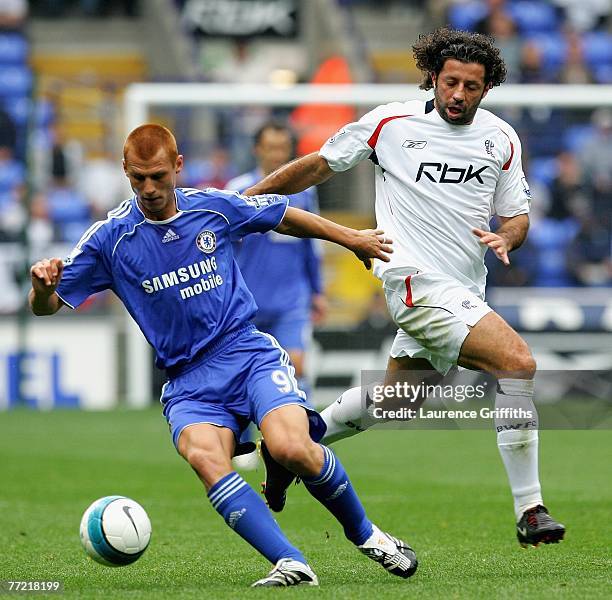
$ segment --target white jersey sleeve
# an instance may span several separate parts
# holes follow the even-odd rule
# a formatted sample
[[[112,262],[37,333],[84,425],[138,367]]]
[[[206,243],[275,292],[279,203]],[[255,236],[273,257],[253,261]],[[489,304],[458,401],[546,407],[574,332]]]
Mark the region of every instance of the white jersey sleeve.
[[[318,153],[328,162],[329,167],[336,172],[346,171],[365,159],[370,158],[376,145],[377,138],[385,123],[396,118],[408,116],[407,103],[396,102],[379,106],[364,115],[359,121],[351,123],[343,127],[331,137],[327,141]]]
[[[498,216],[511,217],[530,212],[531,193],[522,168],[520,140],[514,130],[509,126],[501,130],[507,137],[509,142],[505,157],[506,161],[502,167],[496,187],[493,200],[494,211]]]

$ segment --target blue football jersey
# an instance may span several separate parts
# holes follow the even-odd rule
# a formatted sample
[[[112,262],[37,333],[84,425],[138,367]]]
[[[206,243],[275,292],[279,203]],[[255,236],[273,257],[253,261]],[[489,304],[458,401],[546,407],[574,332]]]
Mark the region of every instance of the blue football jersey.
[[[248,197],[211,188],[204,191],[180,187],[175,191],[178,214],[165,221],[146,220],[134,196],[109,213],[106,220],[95,223],[88,229],[65,262],[64,272],[57,292],[62,301],[74,309],[91,294],[111,288],[122,301],[156,352],[156,363],[159,368],[167,369],[188,363],[200,352],[226,334],[243,327],[256,312],[256,304],[244,281],[234,258],[232,243],[250,233],[269,231],[280,223],[289,204],[285,196],[271,195]]]
[[[282,313],[298,309],[308,311],[312,295],[321,293],[322,288],[320,262],[321,258],[317,240],[296,238],[271,231],[264,233],[250,236],[234,244],[234,250],[239,267],[246,283],[254,297],[259,308],[258,316],[264,318],[274,317]],[[316,189],[312,187],[299,193],[288,196],[290,205],[314,213],[318,213]],[[263,174],[257,169],[229,181],[226,187],[242,192],[263,178]]]

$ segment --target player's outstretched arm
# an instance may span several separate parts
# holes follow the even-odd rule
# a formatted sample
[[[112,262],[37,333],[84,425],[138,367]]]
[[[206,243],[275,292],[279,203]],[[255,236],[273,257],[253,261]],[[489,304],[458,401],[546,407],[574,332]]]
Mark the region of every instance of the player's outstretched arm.
[[[63,270],[63,263],[61,259],[57,258],[44,259],[35,263],[31,268],[31,272],[32,288],[29,293],[29,305],[33,313],[38,316],[49,315],[54,314],[64,305],[55,291],[60,282]]]
[[[371,259],[376,258],[386,262],[390,261],[388,254],[393,252],[391,239],[386,238],[382,230],[357,230],[343,226],[315,214],[295,208],[289,206],[282,221],[275,229],[279,233],[300,237],[316,238],[333,242],[345,247],[355,253],[358,258],[363,262],[367,269],[371,269]]]
[[[520,247],[526,238],[529,227],[529,216],[526,214],[522,214],[512,217],[499,217],[502,224],[500,228],[495,232],[489,232],[474,228],[473,233],[480,238],[480,243],[486,245],[494,251],[498,259],[502,261],[507,267],[510,263],[508,256],[509,252]]]
[[[300,192],[314,185],[318,185],[329,179],[334,173],[324,158],[320,156],[318,152],[314,152],[284,165],[244,192],[245,195],[257,195],[274,193],[288,195]]]

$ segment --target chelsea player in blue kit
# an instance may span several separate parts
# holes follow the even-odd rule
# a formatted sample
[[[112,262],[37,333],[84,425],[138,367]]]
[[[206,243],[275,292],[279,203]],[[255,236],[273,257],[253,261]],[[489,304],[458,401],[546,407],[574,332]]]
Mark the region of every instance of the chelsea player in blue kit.
[[[328,448],[317,443],[326,429],[322,419],[308,404],[295,379],[293,369],[284,350],[272,336],[259,332],[250,322],[257,308],[234,260],[231,242],[248,234],[273,230],[291,235],[327,239],[351,249],[368,268],[373,257],[386,261],[391,250],[380,230],[356,231],[287,205],[287,197],[275,195],[249,197],[215,189],[204,191],[174,187],[183,162],[172,133],[160,125],[146,124],[132,131],[125,142],[123,166],[135,195],[108,214],[108,218],[90,226],[67,259],[43,259],[32,266],[29,302],[34,315],[52,315],[65,305],[76,309],[90,294],[109,288],[120,298],[156,352],[156,364],[169,374],[161,398],[175,447],[203,482],[212,506],[235,531],[274,565],[272,571],[253,586],[318,585],[318,580],[303,554],[289,542],[259,495],[230,466],[236,441],[251,420],[260,428],[272,458],[302,478],[308,491],[336,517],[348,538],[360,551],[397,576],[410,577],[418,567],[415,554],[406,543],[379,530],[368,518],[340,462]]]
[[[304,356],[308,341],[312,322],[320,322],[325,316],[327,304],[323,294],[320,267],[321,259],[315,240],[282,235],[273,230],[262,234],[248,236],[234,246],[235,256],[244,279],[258,306],[258,311],[254,321],[257,328],[273,335],[288,353],[301,389],[308,393],[308,386],[304,376]],[[254,138],[254,154],[257,164],[256,168],[229,181],[226,188],[242,192],[292,159],[295,145],[293,133],[288,126],[277,121],[267,121],[256,131]],[[312,187],[289,197],[290,206],[317,213],[317,191]]]

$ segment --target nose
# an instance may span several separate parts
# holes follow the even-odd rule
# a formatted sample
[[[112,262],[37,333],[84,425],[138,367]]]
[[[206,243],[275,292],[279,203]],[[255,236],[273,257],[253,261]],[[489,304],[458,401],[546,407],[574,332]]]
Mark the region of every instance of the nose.
[[[153,196],[155,192],[155,188],[153,183],[151,179],[146,179],[143,184],[142,191],[143,196]]]
[[[465,98],[465,90],[464,86],[460,84],[460,85],[457,86],[453,92],[453,99],[457,102],[463,102]]]

